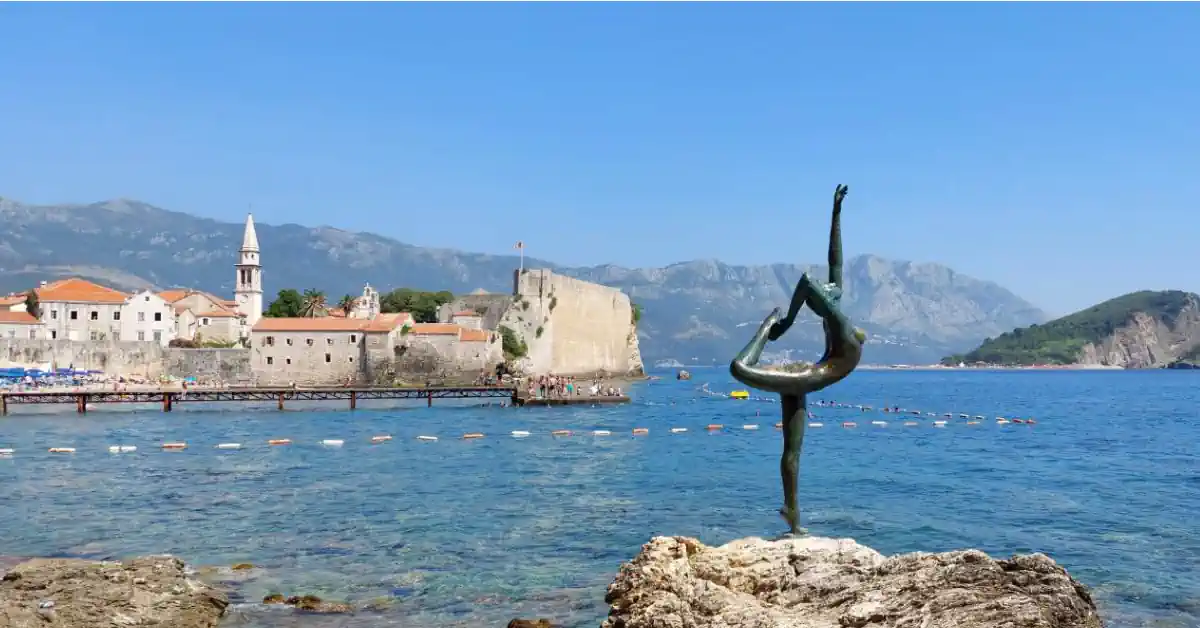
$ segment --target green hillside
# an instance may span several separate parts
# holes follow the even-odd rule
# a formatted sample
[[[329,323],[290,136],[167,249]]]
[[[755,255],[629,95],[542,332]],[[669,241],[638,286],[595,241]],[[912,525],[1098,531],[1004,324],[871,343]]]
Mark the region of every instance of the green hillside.
[[[1135,314],[1142,312],[1156,317],[1165,322],[1173,320],[1184,307],[1198,299],[1197,295],[1182,291],[1140,291],[1115,298],[1089,308],[1043,324],[1020,328],[986,340],[977,348],[969,353],[949,356],[942,360],[943,364],[954,365],[960,362],[1006,365],[1072,364],[1077,361],[1081,348],[1087,344],[1103,340],[1131,321]]]

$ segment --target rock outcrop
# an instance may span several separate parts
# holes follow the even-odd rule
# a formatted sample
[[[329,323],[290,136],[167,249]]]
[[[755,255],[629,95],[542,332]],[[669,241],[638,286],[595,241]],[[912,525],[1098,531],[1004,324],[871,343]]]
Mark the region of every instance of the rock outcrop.
[[[224,614],[228,603],[224,595],[186,576],[184,562],[172,557],[158,556],[133,559],[125,562],[101,562],[73,559],[33,559],[14,566],[0,580],[0,626],[7,628],[104,628],[124,626],[160,626],[174,628],[214,628]]]
[[[1200,345],[1200,300],[1191,294],[1185,305],[1172,316],[1166,319],[1144,312],[1135,312],[1129,321],[1101,341],[1086,344],[1081,348],[1080,364],[1115,366],[1126,368],[1151,368],[1167,365],[1190,354]]]
[[[1018,555],[1008,560],[996,560],[975,549],[936,554],[916,553],[887,557],[852,540],[811,537],[770,541],[751,537],[713,548],[686,537],[656,537],[630,562],[622,566],[606,597],[612,609],[602,628],[1101,628],[1102,624],[1088,590],[1045,554]]]

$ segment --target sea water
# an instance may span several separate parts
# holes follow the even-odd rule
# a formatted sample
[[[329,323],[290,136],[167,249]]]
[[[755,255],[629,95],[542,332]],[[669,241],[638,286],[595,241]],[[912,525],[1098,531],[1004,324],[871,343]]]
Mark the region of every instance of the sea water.
[[[630,406],[504,409],[437,400],[435,406],[365,403],[352,413],[335,404],[296,404],[283,413],[269,405],[177,406],[173,413],[98,404],[88,415],[18,406],[0,424],[0,446],[16,452],[0,460],[0,555],[108,558],[170,552],[195,565],[220,565],[237,603],[224,626],[500,626],[513,617],[546,617],[568,626],[597,626],[607,612],[603,593],[619,566],[653,535],[691,535],[713,545],[745,536],[781,534],[778,404],[761,398],[742,401],[704,394],[738,389],[722,369],[693,369],[692,381],[658,380],[635,385]],[[1112,626],[1190,627],[1200,625],[1200,377],[1197,372],[860,372],[816,398],[920,410],[921,418],[842,408],[812,407],[821,428],[809,428],[801,465],[800,503],[803,523],[813,534],[856,539],[885,553],[979,548],[996,556],[1044,551],[1090,587]],[[275,591],[363,603],[378,609],[351,617],[303,616],[255,603]],[[997,424],[996,417],[1036,419],[1036,424]],[[161,443],[183,441],[188,449],[163,452]],[[227,570],[240,561],[257,566],[246,573]],[[75,454],[49,454],[49,447],[75,447]],[[113,445],[137,446],[137,451],[109,453]],[[238,451],[215,448],[230,441],[244,444]],[[550,437],[554,429],[573,429],[571,437]],[[266,440],[287,438],[293,444],[269,447]],[[969,426],[960,413],[986,418]],[[467,431],[486,434],[482,439],[462,440]],[[322,446],[325,439],[344,440],[342,447]]]

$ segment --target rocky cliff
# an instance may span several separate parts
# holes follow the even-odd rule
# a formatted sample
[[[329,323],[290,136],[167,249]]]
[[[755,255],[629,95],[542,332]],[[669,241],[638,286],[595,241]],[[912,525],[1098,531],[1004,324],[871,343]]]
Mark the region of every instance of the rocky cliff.
[[[659,537],[652,539],[632,561],[622,566],[606,595],[612,611],[603,628],[1016,628],[1100,628],[1102,623],[1087,589],[1047,556],[1035,553],[998,561],[977,550],[885,556],[850,539],[810,537],[773,541],[751,538],[712,548],[685,537]]]
[[[233,291],[233,265],[243,226],[169,211],[130,199],[75,205],[36,206],[0,199],[0,292],[28,289],[40,280],[77,275],[125,289],[181,286],[225,294]],[[660,268],[591,267],[571,268],[527,257],[526,265],[621,289],[645,309],[638,327],[647,360],[676,359],[682,362],[726,362],[746,341],[746,336],[773,306],[785,306],[802,272],[825,274],[822,266],[792,263],[741,267],[712,260],[689,261]],[[1047,320],[1041,311],[996,284],[967,277],[941,265],[888,260],[866,254],[847,260],[846,312],[870,333],[866,363],[930,362],[1007,330]],[[477,289],[509,294],[518,258],[412,246],[385,237],[330,228],[257,224],[263,258],[265,288],[269,296],[284,288],[318,288],[332,295],[359,292],[364,281],[385,290],[397,287],[451,291],[462,296]],[[806,316],[777,346],[781,357],[815,357],[823,347],[820,324]]]
[[[518,366],[526,372],[583,375],[600,373],[638,376],[644,373],[633,309],[629,296],[617,289],[557,274],[545,268],[514,273],[514,297],[497,324],[513,331],[526,346],[526,354]]]
[[[1045,324],[1017,329],[985,342],[978,348],[966,354],[949,356],[945,362],[978,362],[1015,365],[1058,364],[1139,368],[1154,368],[1193,358],[1200,349],[1200,297],[1192,293],[1180,291],[1142,291],[1124,295]]]

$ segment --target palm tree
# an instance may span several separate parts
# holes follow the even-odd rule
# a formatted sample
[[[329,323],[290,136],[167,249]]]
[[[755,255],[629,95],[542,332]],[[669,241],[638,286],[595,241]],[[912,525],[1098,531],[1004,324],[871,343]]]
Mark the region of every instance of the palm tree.
[[[346,293],[339,301],[338,306],[348,317],[355,306],[355,298]]]
[[[327,309],[326,298],[323,292],[313,289],[307,289],[303,295],[303,303],[301,313],[301,317],[318,317],[327,315]]]

